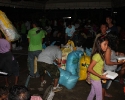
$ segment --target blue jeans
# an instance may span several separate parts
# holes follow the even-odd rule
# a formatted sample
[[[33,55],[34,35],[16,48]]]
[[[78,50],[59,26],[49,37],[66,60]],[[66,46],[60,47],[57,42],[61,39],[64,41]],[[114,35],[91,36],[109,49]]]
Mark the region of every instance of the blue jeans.
[[[36,56],[38,59],[38,55],[42,52],[42,50],[38,50],[36,51],[29,51],[28,54],[28,62],[29,64],[28,63],[29,67],[30,74],[29,72],[30,75],[36,77],[34,76],[39,76],[39,73],[38,72],[34,73],[34,60]]]

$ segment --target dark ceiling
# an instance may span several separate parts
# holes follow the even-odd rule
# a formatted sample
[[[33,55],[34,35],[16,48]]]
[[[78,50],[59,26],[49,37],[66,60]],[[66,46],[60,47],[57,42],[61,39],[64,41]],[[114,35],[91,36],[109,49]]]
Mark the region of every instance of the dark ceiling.
[[[10,0],[13,2],[25,1],[36,2],[44,2],[49,0]]]

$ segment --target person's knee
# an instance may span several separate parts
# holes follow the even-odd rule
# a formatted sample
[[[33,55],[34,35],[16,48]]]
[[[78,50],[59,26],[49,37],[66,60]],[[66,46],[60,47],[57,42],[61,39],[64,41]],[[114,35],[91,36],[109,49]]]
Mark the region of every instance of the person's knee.
[[[59,79],[60,75],[60,72],[61,71],[57,70],[53,73],[52,78],[55,79]]]

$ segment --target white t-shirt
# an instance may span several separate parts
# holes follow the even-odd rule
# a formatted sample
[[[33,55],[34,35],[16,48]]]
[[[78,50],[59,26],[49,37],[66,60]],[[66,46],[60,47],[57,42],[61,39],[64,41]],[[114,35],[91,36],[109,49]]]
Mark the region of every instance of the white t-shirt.
[[[61,59],[62,57],[62,51],[58,48],[60,47],[54,46],[47,46],[49,47],[45,48],[45,50],[44,50],[39,54],[38,59],[37,61],[42,62],[48,63],[49,64],[53,64],[53,61],[56,59]]]
[[[75,26],[74,25],[70,25],[73,26],[71,28],[67,27],[66,26],[65,32],[67,35],[67,36],[71,37],[75,31]]]

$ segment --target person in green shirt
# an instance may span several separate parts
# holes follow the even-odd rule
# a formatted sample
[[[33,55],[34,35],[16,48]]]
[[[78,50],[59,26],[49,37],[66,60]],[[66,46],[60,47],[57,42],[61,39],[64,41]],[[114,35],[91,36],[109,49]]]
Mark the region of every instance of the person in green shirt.
[[[26,31],[27,33],[26,28],[24,21],[22,21],[21,26],[21,32],[22,40],[22,44],[28,43],[27,42],[27,41],[26,34],[27,34]]]
[[[102,35],[103,36],[100,36],[96,39],[94,47],[94,49],[91,56],[92,58],[91,62],[88,68],[88,72],[90,73],[91,85],[91,90],[88,97],[87,96],[87,100],[93,100],[94,98],[94,96],[96,96],[96,100],[102,100],[102,88],[101,79],[109,79],[105,76],[107,75],[103,75],[104,59],[104,54],[108,47],[108,38],[107,40],[106,36]]]
[[[43,39],[45,36],[45,31],[41,29],[38,27],[38,23],[35,21],[33,21],[32,24],[33,28],[28,31],[28,33],[27,37],[29,42],[28,53],[28,64],[29,62],[28,66],[29,64],[29,69],[30,73],[29,74],[32,78],[39,77],[39,73],[38,72],[34,73],[34,61],[35,57],[39,57],[38,56],[42,51],[42,43]]]

